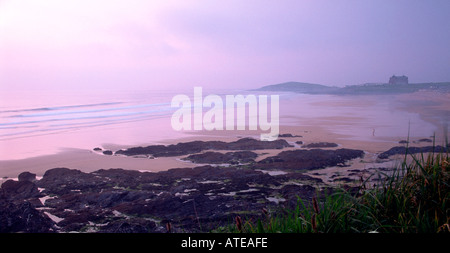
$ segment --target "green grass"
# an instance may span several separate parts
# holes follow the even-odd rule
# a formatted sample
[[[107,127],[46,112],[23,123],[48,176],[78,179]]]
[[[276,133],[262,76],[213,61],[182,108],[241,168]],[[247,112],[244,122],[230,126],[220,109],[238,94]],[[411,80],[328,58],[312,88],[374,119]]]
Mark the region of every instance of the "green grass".
[[[450,212],[449,200],[450,196],[449,186],[450,161],[448,153],[422,155],[417,156],[405,155],[405,161],[390,175],[385,175],[380,185],[373,187],[366,187],[368,179],[361,183],[358,193],[348,191],[341,187],[326,195],[317,193],[318,198],[313,198],[310,204],[298,198],[298,204],[294,210],[285,210],[271,214],[265,212],[262,218],[256,221],[243,219],[239,216],[236,217],[235,223],[226,228],[221,228],[221,232],[268,233],[361,233],[375,232],[386,233],[426,233],[449,232]],[[413,162],[406,163],[406,156],[410,156]]]
[[[362,200],[367,203],[370,208],[370,214],[374,219],[380,232],[417,233],[433,233],[443,231],[449,231],[450,207],[449,175],[450,171],[449,158],[448,154],[430,154],[426,157],[422,155],[418,156],[412,156],[413,160],[410,164],[403,163],[401,169],[391,176],[387,178],[381,187],[373,191],[368,191],[362,196]]]

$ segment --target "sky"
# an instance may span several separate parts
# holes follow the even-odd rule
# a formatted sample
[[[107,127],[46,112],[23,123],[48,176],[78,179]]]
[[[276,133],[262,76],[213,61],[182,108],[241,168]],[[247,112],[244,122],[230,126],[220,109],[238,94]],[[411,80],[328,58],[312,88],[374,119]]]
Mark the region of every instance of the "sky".
[[[378,82],[387,82],[391,75],[408,75],[410,82],[439,82],[450,81],[450,0],[444,0],[203,0],[171,0],[64,0],[0,0],[0,90],[109,89],[174,89],[197,86],[206,87],[251,88],[291,81],[315,83],[333,86],[339,86]]]

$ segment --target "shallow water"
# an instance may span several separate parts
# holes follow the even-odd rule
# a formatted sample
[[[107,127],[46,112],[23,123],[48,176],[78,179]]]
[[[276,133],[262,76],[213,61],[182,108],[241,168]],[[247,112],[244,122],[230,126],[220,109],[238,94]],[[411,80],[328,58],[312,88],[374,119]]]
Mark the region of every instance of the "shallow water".
[[[91,148],[109,143],[128,145],[137,144],[173,137],[177,134],[169,131],[170,123],[163,120],[169,117],[174,109],[170,107],[170,99],[172,95],[165,92],[103,92],[93,93],[85,91],[77,92],[25,92],[21,91],[7,95],[3,91],[0,107],[0,160],[18,159],[41,155],[52,154],[63,148]]]

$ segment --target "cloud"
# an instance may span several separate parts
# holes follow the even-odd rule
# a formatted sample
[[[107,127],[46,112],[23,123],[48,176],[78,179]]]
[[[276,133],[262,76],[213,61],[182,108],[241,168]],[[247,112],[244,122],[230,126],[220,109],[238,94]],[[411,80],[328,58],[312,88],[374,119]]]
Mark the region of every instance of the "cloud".
[[[136,88],[151,88],[158,85],[169,87],[200,85],[242,86],[255,87],[274,82],[299,81],[337,85],[382,81],[388,76],[399,71],[409,74],[414,71],[423,80],[450,80],[449,73],[441,66],[448,66],[450,37],[446,32],[450,25],[447,14],[450,9],[450,2],[437,0],[432,2],[404,0],[390,1],[325,0],[305,1],[294,0],[274,1],[265,0],[227,1],[147,1],[141,0],[119,1],[88,0],[72,1],[47,0],[43,1],[7,0],[0,2],[0,84],[14,82],[17,86],[30,87],[58,87],[60,83],[70,85],[82,82],[91,87],[123,87],[123,81]]]

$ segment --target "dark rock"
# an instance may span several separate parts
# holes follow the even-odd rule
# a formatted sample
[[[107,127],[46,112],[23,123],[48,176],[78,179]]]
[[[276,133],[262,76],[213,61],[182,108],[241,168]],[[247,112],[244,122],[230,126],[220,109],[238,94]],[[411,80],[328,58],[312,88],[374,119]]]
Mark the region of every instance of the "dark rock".
[[[303,146],[303,148],[323,148],[334,147],[338,147],[338,144],[334,143],[324,142],[320,142],[316,143],[311,143]]]
[[[97,147],[92,150],[96,151],[102,151],[102,149],[98,147]]]
[[[151,155],[155,157],[161,157],[178,156],[198,153],[205,150],[250,150],[273,149],[281,149],[285,147],[292,147],[284,140],[280,139],[273,141],[262,141],[249,138],[242,138],[237,141],[228,143],[220,141],[195,141],[170,145],[166,146],[162,145],[156,145],[144,147],[136,147],[124,150],[116,151],[116,154],[120,154],[129,156],[142,155]]]
[[[295,209],[299,203],[299,199],[305,203],[306,203],[310,202],[317,192],[317,189],[311,186],[307,185],[302,186],[296,185],[286,185],[279,191],[286,200],[285,206],[290,209]]]
[[[266,158],[262,160],[255,165],[255,168],[266,169],[276,168],[284,170],[289,170],[296,171],[318,169],[333,166],[344,166],[346,161],[364,156],[364,151],[360,150],[347,149],[330,150],[315,149],[307,150],[300,150],[284,151],[275,156]]]
[[[18,232],[35,233],[47,233],[54,232],[54,224],[50,218],[36,210],[31,203],[27,202],[22,202],[18,204],[13,203],[8,201],[4,199],[0,199],[0,233],[14,233]]]
[[[35,184],[29,181],[20,181],[8,180],[2,184],[1,187],[4,193],[8,198],[15,199],[26,199],[39,196],[40,192]]]
[[[292,147],[292,145],[288,144],[286,140],[280,139],[273,141],[266,141],[256,140],[252,138],[244,138],[237,141],[223,144],[223,145],[219,145],[216,149],[220,149],[220,146],[224,146],[223,147],[223,150],[253,150],[274,149],[282,149],[286,147]]]
[[[205,166],[193,168],[178,168],[155,173],[118,169],[99,170],[89,173],[63,168],[57,168],[46,171],[42,179],[35,183],[44,189],[41,194],[52,197],[45,200],[46,211],[62,219],[57,223],[58,231],[65,232],[75,231],[123,232],[164,232],[167,222],[172,225],[171,231],[180,232],[203,232],[212,230],[221,225],[228,225],[231,218],[240,213],[247,213],[248,217],[256,220],[262,208],[275,209],[287,203],[294,203],[299,195],[308,202],[317,191],[312,185],[322,183],[322,181],[300,173],[290,173],[283,175],[273,176],[254,169],[255,163],[246,166],[253,169]],[[286,186],[292,180],[304,183],[306,186]],[[281,201],[272,201],[279,196],[281,196]],[[238,156],[239,152],[230,152]],[[33,184],[28,181],[18,182]],[[243,157],[250,155],[246,153]]]
[[[302,173],[295,173],[296,172],[293,172],[282,175],[275,176],[281,181],[288,181],[293,180],[302,181],[306,183],[308,185],[318,185],[322,183],[323,183],[322,179],[309,176]]]
[[[333,179],[333,182],[352,182],[356,181],[347,177],[341,177]]]
[[[113,152],[109,150],[106,150],[102,152],[104,155],[113,155]]]
[[[133,219],[123,220],[119,220],[108,223],[106,226],[101,228],[100,232],[105,233],[145,233],[154,232],[156,226],[155,222],[151,221],[141,218],[131,218]]]
[[[378,158],[383,159],[388,159],[389,157],[390,156],[399,154],[404,155],[409,154],[422,153],[437,152],[435,153],[445,152],[443,153],[450,151],[450,148],[448,148],[441,146],[434,146],[416,147],[412,147],[396,146],[378,155]]]
[[[297,141],[294,143],[301,145],[303,144],[303,141]]]
[[[157,195],[152,192],[144,191],[113,190],[110,190],[99,193],[91,194],[87,196],[83,199],[88,205],[93,206],[97,206],[103,208],[107,208],[119,205],[118,204],[131,202],[139,200],[152,199]]]
[[[18,181],[27,181],[34,182],[36,179],[36,174],[28,172],[23,172],[18,175]]]
[[[419,139],[418,142],[424,142],[431,143],[434,141],[432,139],[424,138],[423,139]]]
[[[303,137],[298,135],[293,135],[289,133],[285,133],[287,134],[279,134],[278,137],[283,138],[300,137]]]
[[[81,171],[72,169],[64,168],[55,168],[53,169],[47,170],[44,174],[42,180],[41,178],[40,182],[47,180],[53,180],[62,179],[65,177],[70,177],[77,176],[81,174],[86,174],[82,172]]]
[[[70,210],[68,211],[58,209],[52,213],[58,217],[62,217],[65,218],[56,224],[63,229],[61,230],[65,232],[75,231],[79,231],[84,232],[82,231],[93,224],[101,223],[102,224],[106,223],[110,220],[114,220],[114,219],[114,215],[110,211],[106,209],[88,207],[80,210]],[[109,219],[106,217],[113,217],[113,218]]]
[[[207,152],[199,154],[190,155],[185,159],[196,163],[219,164],[232,164],[247,163],[254,162],[254,160],[257,156],[257,154],[253,152],[249,151],[242,151],[223,153],[209,151],[211,152]]]
[[[410,143],[406,140],[403,140],[399,141],[399,144],[406,144]]]
[[[38,187],[45,188],[44,192],[49,193],[60,195],[72,192],[73,191],[101,191],[103,187],[108,182],[104,179],[95,177],[87,173],[82,172],[78,170],[74,170],[65,168],[57,168],[53,169],[47,170],[44,174],[42,179],[36,182]]]

